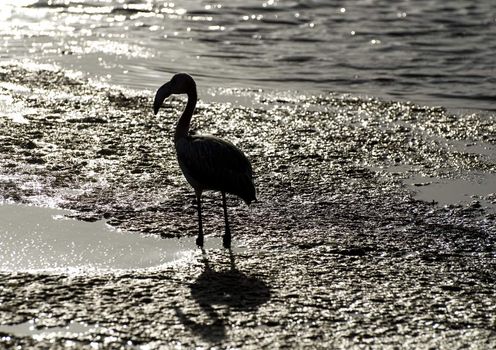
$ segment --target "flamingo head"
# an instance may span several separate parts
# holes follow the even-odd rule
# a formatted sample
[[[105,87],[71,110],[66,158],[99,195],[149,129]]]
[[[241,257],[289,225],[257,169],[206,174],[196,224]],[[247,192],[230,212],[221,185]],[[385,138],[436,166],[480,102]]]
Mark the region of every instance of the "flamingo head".
[[[191,76],[185,73],[178,73],[173,76],[171,80],[160,87],[157,91],[154,101],[154,114],[157,114],[164,100],[168,97],[173,94],[188,94],[195,90],[196,93],[196,86],[195,82]]]

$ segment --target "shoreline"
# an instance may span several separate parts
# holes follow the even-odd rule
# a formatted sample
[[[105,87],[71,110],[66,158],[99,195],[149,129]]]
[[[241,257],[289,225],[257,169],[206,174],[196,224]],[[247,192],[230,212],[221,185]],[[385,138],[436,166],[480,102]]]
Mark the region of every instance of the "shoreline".
[[[0,331],[0,345],[99,348],[182,346],[327,348],[332,347],[429,347],[496,346],[494,277],[495,272],[496,215],[479,204],[441,205],[418,199],[405,182],[405,172],[376,170],[406,165],[422,177],[451,178],[470,172],[496,173],[496,162],[491,151],[479,152],[467,143],[496,144],[496,133],[493,117],[449,114],[444,108],[389,101],[331,96],[279,100],[265,95],[269,109],[220,103],[201,103],[193,120],[196,130],[227,138],[244,150],[253,164],[260,202],[250,208],[229,197],[234,240],[242,241],[246,249],[231,256],[223,249],[210,249],[206,257],[197,251],[189,264],[147,272],[131,270],[123,275],[78,276],[0,272],[0,325],[7,326],[36,320],[37,328],[87,325],[90,330],[37,338]],[[154,234],[163,237],[194,236],[196,227],[193,194],[177,167],[171,139],[176,119],[183,106],[182,98],[169,100],[159,121],[150,115],[151,95],[136,96],[106,87],[96,88],[82,79],[67,77],[64,72],[30,71],[12,66],[8,74],[0,71],[2,80],[25,88],[5,91],[26,122],[0,117],[0,197],[16,202],[57,206],[77,211],[76,218],[90,221],[105,218],[110,225],[128,231]],[[204,204],[207,237],[221,233],[223,224],[218,194],[207,193]]]
[[[281,88],[281,84],[268,86],[263,82],[253,82],[246,86],[240,86],[235,83],[224,83],[220,86],[205,82],[200,75],[198,87],[200,102],[209,103],[217,102],[224,103],[240,103],[245,107],[254,107],[253,102],[265,98],[261,95],[269,95],[274,100],[282,98],[296,99],[300,96],[321,98],[336,97],[365,100],[378,100],[384,102],[394,101],[400,103],[411,104],[428,108],[445,108],[449,113],[457,115],[476,114],[486,117],[492,118],[496,116],[496,111],[494,107],[488,108],[466,107],[466,105],[454,104],[454,99],[438,99],[434,96],[410,94],[412,95],[398,95],[376,91],[372,95],[367,91],[348,89],[332,90],[321,84],[316,88],[309,89],[309,83],[303,85],[288,81],[285,85],[293,86],[289,88]],[[145,95],[152,94],[172,75],[163,72],[149,71],[144,75],[157,74],[162,74],[162,78],[153,78],[146,84],[136,85],[135,79],[113,81],[117,72],[113,72],[108,78],[106,74],[99,74],[95,72],[80,70],[74,70],[74,67],[68,67],[62,63],[48,60],[44,63],[24,58],[23,63],[19,64],[17,60],[3,58],[0,62],[0,68],[11,65],[18,66],[28,70],[40,70],[61,71],[73,78],[88,81],[97,87],[104,87],[125,92],[132,95]]]

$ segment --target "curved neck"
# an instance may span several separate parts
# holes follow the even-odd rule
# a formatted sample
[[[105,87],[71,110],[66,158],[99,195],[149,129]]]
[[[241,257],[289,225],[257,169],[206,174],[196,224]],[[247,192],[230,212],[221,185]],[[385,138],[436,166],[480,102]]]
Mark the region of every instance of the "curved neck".
[[[196,86],[193,86],[187,93],[188,99],[186,107],[178,121],[175,132],[174,141],[177,142],[177,140],[183,137],[187,137],[189,129],[191,119],[194,112],[197,101],[197,95]]]

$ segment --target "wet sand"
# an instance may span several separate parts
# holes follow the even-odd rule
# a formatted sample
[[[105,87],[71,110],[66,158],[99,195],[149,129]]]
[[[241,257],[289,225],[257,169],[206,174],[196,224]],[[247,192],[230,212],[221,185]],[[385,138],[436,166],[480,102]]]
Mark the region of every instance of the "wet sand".
[[[496,236],[494,206],[495,196],[491,189],[496,169],[492,151],[496,141],[494,117],[473,114],[454,116],[442,108],[343,96],[278,96],[249,91],[255,101],[251,107],[218,102],[200,103],[193,126],[199,131],[227,138],[244,150],[254,165],[259,202],[249,208],[233,197],[229,201],[234,239],[246,249],[230,254],[219,247],[193,254],[188,264],[164,265],[154,270],[131,270],[93,274],[0,272],[0,346],[15,346],[111,348],[134,348],[216,346],[223,348],[328,348],[332,347],[487,348],[496,347],[495,248]],[[172,142],[173,127],[185,100],[172,98],[157,118],[151,112],[152,96],[93,84],[57,71],[30,71],[15,65],[0,68],[0,198],[4,201],[75,210],[73,216],[86,222],[104,219],[118,229],[168,238],[196,234],[195,200],[176,163]],[[204,200],[206,240],[222,234],[223,222],[220,194],[209,193]],[[458,183],[450,192],[468,193],[463,202],[447,203],[435,186],[435,182]],[[462,182],[469,181],[474,173],[482,187],[472,198]],[[31,320],[37,333],[31,337],[25,329]],[[73,325],[73,329],[63,333],[59,328]]]

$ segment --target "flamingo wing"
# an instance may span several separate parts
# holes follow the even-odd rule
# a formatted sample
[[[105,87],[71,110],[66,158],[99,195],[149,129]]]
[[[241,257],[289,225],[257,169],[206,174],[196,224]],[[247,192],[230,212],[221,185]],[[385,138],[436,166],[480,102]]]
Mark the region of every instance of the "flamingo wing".
[[[190,183],[196,189],[217,190],[237,195],[243,199],[248,203],[255,199],[255,191],[252,178],[252,168],[250,162],[242,152],[231,143],[215,137],[209,136],[198,136],[190,136],[176,143],[177,157],[183,173]]]

